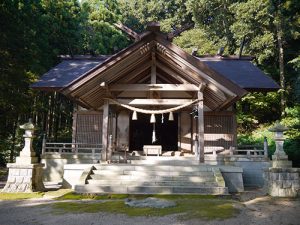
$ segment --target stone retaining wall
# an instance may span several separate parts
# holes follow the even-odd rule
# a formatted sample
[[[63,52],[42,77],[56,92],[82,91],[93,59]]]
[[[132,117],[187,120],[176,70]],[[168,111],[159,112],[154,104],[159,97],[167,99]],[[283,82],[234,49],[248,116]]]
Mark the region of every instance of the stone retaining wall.
[[[267,184],[268,192],[271,196],[284,197],[295,197],[300,195],[300,168],[269,168],[265,170],[265,177],[267,181]]]

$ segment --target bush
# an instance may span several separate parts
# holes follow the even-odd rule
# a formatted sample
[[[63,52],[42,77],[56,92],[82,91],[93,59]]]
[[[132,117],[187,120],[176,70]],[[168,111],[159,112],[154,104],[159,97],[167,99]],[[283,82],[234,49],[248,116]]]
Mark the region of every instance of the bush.
[[[286,108],[285,111],[286,116],[280,121],[281,123],[290,129],[284,133],[286,138],[284,145],[284,149],[290,160],[293,161],[293,167],[300,167],[300,105],[295,105],[294,107]],[[266,136],[268,140],[269,150],[269,156],[271,156],[275,151],[274,133],[268,131],[269,128],[274,125],[274,123],[270,125],[266,124],[262,124],[256,129],[250,132],[244,133],[238,135],[238,145],[262,145],[264,136]]]
[[[2,153],[0,153],[0,167],[5,167],[6,165],[6,159],[4,154]]]

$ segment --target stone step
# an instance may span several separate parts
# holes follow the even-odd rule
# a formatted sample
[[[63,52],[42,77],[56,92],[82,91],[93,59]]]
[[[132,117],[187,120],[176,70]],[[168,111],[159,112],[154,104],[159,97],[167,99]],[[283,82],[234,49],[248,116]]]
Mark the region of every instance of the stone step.
[[[141,176],[131,175],[123,175],[111,176],[111,174],[101,175],[103,174],[91,174],[90,177],[95,180],[117,180],[115,179],[122,180],[142,181],[176,181],[189,182],[187,181],[194,182],[211,182],[215,181],[215,177],[211,174],[207,175],[197,176],[161,176],[145,175]]]
[[[227,195],[229,190],[225,187],[206,187],[184,186],[125,186],[113,185],[115,186],[109,185],[102,185],[87,184],[83,185],[75,185],[75,192],[80,193],[108,193],[131,194],[200,194],[223,195]]]
[[[211,172],[202,172],[196,171],[192,172],[178,171],[151,171],[153,170],[137,171],[129,170],[119,171],[99,170],[93,170],[93,173],[96,174],[105,176],[109,176],[128,175],[141,177],[144,176],[213,176],[213,173]]]
[[[218,185],[215,181],[207,182],[202,182],[182,181],[149,181],[143,180],[145,181],[129,180],[97,180],[89,179],[91,180],[87,180],[88,184],[99,185],[106,185],[108,186],[119,185],[136,186],[134,185],[143,186],[171,186],[169,187],[176,186],[189,186],[194,187],[192,186],[199,187],[218,187]]]
[[[139,171],[175,171],[192,172],[196,171],[203,172],[208,172],[213,171],[214,167],[212,166],[181,166],[161,165],[132,165],[124,164],[114,165],[110,164],[112,165],[97,165],[96,164],[95,169],[101,171],[105,170],[112,171],[122,171],[126,170]]]
[[[199,160],[194,160],[193,158],[187,157],[141,157],[137,158],[133,158],[128,160],[129,163],[133,165],[163,165],[182,166],[200,166],[205,164],[199,164]]]

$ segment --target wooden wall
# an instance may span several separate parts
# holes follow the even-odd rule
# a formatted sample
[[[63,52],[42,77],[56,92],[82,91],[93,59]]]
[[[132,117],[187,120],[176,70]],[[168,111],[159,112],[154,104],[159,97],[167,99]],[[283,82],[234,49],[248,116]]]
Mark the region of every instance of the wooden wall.
[[[236,146],[236,118],[234,112],[205,112],[204,118],[205,146],[210,147],[214,146],[219,147],[223,147],[224,149],[228,149],[232,146]],[[82,143],[101,143],[102,135],[102,113],[93,111],[79,111],[74,113],[73,130],[73,142]],[[194,142],[197,132],[197,127],[196,120],[190,115],[190,111],[183,111],[178,114],[178,150],[189,152],[194,152]],[[112,119],[112,130],[109,132],[113,135],[113,139],[119,147],[126,145],[127,147],[129,144],[129,132],[130,112],[127,110],[122,110],[117,113],[117,119]]]

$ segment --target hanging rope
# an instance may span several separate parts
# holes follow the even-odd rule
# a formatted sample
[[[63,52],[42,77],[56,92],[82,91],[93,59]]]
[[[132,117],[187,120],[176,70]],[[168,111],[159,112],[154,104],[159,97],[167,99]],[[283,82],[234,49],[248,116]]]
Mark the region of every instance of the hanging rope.
[[[179,110],[181,109],[189,106],[201,100],[197,99],[191,102],[186,103],[182,105],[167,109],[159,110],[150,110],[142,109],[131,106],[130,106],[126,104],[121,103],[113,99],[107,98],[106,99],[118,105],[128,109],[132,111],[135,111],[140,113],[149,114],[159,114],[168,113]]]

